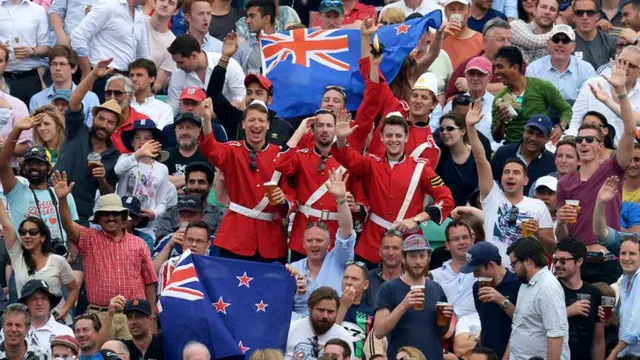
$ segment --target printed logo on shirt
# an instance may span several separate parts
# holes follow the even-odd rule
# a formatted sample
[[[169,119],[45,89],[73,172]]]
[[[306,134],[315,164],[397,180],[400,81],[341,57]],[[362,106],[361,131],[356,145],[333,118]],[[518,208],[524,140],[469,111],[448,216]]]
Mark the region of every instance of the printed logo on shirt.
[[[175,172],[171,175],[174,176],[184,176],[186,171],[186,164],[175,164]]]
[[[358,310],[356,313],[356,324],[347,321],[343,321],[342,327],[346,329],[352,337],[353,339],[354,357],[360,359],[364,357],[364,352],[363,350],[366,337],[372,329],[374,317]]]
[[[509,221],[511,216],[511,211],[512,207],[505,202],[498,208],[498,211],[493,231],[493,239],[498,242],[505,243],[507,246],[514,242],[522,236],[522,220],[527,219],[536,218],[535,214],[526,211],[522,209],[518,209],[515,223]]]
[[[293,353],[293,359],[296,360],[306,360],[315,359],[317,358],[313,356],[313,345],[309,342],[302,342],[297,344],[294,348]]]

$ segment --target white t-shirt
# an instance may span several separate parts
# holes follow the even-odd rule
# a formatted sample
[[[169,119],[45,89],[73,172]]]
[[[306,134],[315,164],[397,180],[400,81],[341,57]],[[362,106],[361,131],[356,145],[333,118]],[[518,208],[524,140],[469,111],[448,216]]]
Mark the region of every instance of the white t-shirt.
[[[509,258],[506,253],[507,247],[518,239],[522,237],[522,220],[529,218],[537,220],[540,229],[544,229],[553,228],[553,221],[546,205],[540,200],[524,196],[520,203],[514,205],[518,209],[515,223],[509,223],[509,219],[513,205],[508,201],[499,185],[495,181],[492,189],[482,201],[483,211],[485,216],[484,227],[486,239],[498,248],[502,257],[503,265],[509,267]]]
[[[308,360],[317,358],[314,354],[314,346],[311,342],[315,335],[311,327],[310,318],[307,317],[291,322],[288,337],[286,349],[285,360]],[[340,338],[349,344],[352,354],[354,353],[353,344],[354,341],[349,332],[340,325],[334,324],[326,333],[317,337],[318,351],[321,355],[326,342],[335,338]]]

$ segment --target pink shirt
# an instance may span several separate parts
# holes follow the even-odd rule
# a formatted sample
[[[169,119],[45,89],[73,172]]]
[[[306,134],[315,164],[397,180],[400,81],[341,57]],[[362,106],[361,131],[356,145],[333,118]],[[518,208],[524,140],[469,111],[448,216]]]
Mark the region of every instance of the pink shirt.
[[[50,0],[32,0],[32,2],[40,5],[45,9],[47,13],[49,13],[50,5],[51,7],[52,1]]]
[[[0,138],[3,142],[7,139],[11,131],[16,123],[23,118],[29,116],[29,112],[27,107],[21,100],[1,91],[0,92],[0,97],[5,101],[12,106],[12,111],[8,122],[4,125],[0,131]],[[18,144],[28,143],[31,146],[33,143],[32,131],[24,131],[19,135]],[[16,157],[12,157],[11,163],[14,168],[18,167],[18,162]]]

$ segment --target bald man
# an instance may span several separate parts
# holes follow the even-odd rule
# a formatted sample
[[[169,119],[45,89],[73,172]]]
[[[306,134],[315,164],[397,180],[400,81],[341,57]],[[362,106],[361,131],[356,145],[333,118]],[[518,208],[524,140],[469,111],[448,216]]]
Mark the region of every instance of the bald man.
[[[210,360],[211,356],[209,350],[203,344],[196,342],[189,342],[185,347],[183,351],[183,360]]]
[[[116,353],[123,360],[131,360],[129,351],[127,347],[123,342],[116,340],[110,340],[106,342],[102,346],[101,350],[110,350]]]

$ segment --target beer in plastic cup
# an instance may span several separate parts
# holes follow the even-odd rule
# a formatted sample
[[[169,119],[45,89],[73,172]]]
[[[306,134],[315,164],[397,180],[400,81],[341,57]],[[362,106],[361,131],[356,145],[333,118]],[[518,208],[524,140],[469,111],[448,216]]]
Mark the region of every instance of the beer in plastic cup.
[[[437,325],[441,327],[446,327],[449,323],[449,319],[448,317],[444,315],[444,309],[445,307],[450,305],[449,303],[445,302],[437,302],[436,306],[437,316]]]
[[[592,295],[583,293],[578,293],[577,296],[577,300],[580,301],[584,300],[589,301],[591,296]]]
[[[525,225],[528,222],[534,220],[531,218],[523,218],[521,221],[521,233],[523,238],[529,237],[534,235],[534,233],[530,231],[529,230]]]
[[[464,18],[463,15],[459,14],[455,13],[457,14],[452,14],[449,18],[450,22],[451,21],[457,22],[462,28],[464,22]],[[457,36],[459,35],[459,31],[454,31],[454,35]]]
[[[567,200],[564,202],[568,205],[572,206],[576,212],[577,215],[580,211],[579,200]],[[576,218],[569,221],[567,221],[567,223],[574,224],[577,222],[577,216],[576,214]]]
[[[91,152],[87,157],[89,171],[91,174],[94,168],[102,166],[101,160],[101,156],[99,153],[95,152]]]
[[[601,300],[601,304],[604,314],[604,319],[605,321],[610,320],[613,314],[615,306],[615,297],[603,296],[602,296]]]
[[[414,310],[416,311],[420,311],[424,309],[424,299],[423,297],[423,302],[418,304],[414,304]],[[424,294],[425,286],[423,285],[413,285],[415,286],[411,286],[411,290],[418,289]]]
[[[265,191],[266,194],[269,200],[269,204],[272,205],[277,205],[277,204],[273,199],[272,195],[274,191],[278,186],[277,182],[267,182],[263,184]]]

